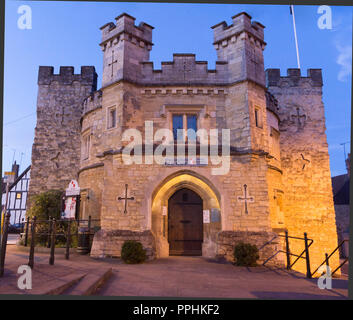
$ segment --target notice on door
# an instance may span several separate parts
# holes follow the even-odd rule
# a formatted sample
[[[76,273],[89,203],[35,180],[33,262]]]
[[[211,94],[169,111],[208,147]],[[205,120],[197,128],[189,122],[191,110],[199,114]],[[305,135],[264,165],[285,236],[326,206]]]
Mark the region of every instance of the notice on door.
[[[203,223],[210,223],[210,211],[208,210],[203,210]]]
[[[164,206],[162,208],[162,216],[167,216],[167,208],[168,207]]]

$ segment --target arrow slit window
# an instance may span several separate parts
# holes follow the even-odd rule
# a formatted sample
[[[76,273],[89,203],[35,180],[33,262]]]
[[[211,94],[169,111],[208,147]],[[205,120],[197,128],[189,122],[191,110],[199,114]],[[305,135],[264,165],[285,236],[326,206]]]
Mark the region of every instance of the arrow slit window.
[[[255,117],[255,123],[256,127],[261,128],[263,127],[262,123],[261,110],[259,107],[255,107],[254,115]]]
[[[90,134],[87,134],[83,136],[82,140],[82,160],[87,160],[89,158],[90,144]]]
[[[279,131],[272,127],[271,128],[271,134],[270,132],[271,140],[271,150],[274,157],[278,160],[280,160],[280,135]]]

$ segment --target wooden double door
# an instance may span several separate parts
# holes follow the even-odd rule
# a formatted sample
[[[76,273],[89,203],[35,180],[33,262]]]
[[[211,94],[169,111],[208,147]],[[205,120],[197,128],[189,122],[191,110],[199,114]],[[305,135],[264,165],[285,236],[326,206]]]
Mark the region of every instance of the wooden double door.
[[[189,189],[184,188],[177,191],[171,196],[168,202],[168,231],[169,253],[171,255],[202,255],[203,229],[203,202],[197,193]]]

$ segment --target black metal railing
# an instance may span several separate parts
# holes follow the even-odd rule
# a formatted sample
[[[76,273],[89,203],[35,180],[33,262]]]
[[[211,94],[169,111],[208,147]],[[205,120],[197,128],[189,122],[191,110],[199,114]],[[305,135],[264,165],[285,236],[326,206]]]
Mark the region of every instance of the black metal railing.
[[[265,266],[267,262],[271,260],[280,253],[285,253],[286,255],[286,266],[287,270],[291,270],[294,265],[300,260],[298,259],[305,259],[306,263],[306,274],[307,278],[311,278],[312,274],[310,270],[310,262],[309,247],[313,244],[314,240],[307,237],[307,233],[304,233],[304,237],[303,238],[299,237],[291,236],[288,235],[288,231],[285,231],[285,235],[279,234],[278,233],[278,237],[284,237],[285,239],[285,250],[279,250],[273,255],[263,262],[264,267]],[[290,251],[289,240],[290,239],[300,240],[304,241],[304,249],[299,255],[295,254]],[[291,256],[297,257],[296,258],[293,263],[292,261],[291,263]]]
[[[7,213],[5,216],[4,220],[3,229],[1,236],[0,253],[0,277],[2,277],[4,273],[4,269],[6,253],[7,242],[8,234],[8,230],[10,222],[10,213]],[[0,227],[0,231],[1,233],[1,229]]]
[[[30,245],[28,261],[28,265],[32,268],[34,267],[34,261],[35,247],[39,244],[50,249],[49,265],[53,265],[55,260],[55,250],[58,239],[65,248],[65,258],[70,259],[70,249],[73,243],[73,238],[76,237],[78,247],[84,243],[86,247],[81,249],[83,253],[88,253],[93,234],[99,229],[100,221],[99,219],[92,219],[90,215],[88,219],[71,219],[57,220],[54,218],[50,218],[47,220],[40,220],[35,217],[32,219],[27,218],[27,220],[24,226],[22,236],[23,245],[26,247]],[[8,214],[5,219],[0,250],[0,277],[3,275],[4,271],[5,260],[10,214]],[[86,241],[81,241],[83,237]]]
[[[329,254],[325,253],[325,258],[324,260],[317,268],[312,274],[313,275],[318,272],[320,268],[324,265],[327,265],[325,266],[329,267],[329,259],[342,247],[344,243],[350,241],[346,239],[342,241],[338,244],[338,246],[328,255]],[[335,269],[331,272],[331,276],[333,276],[347,261],[348,263],[349,258],[347,256],[342,263]]]

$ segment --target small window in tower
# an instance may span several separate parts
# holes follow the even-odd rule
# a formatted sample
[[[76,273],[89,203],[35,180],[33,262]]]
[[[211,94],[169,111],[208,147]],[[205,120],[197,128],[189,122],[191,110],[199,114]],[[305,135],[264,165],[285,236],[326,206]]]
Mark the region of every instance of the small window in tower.
[[[259,108],[255,107],[255,123],[256,127],[261,128],[262,128],[262,124],[261,113]]]
[[[108,129],[116,127],[116,108],[110,108],[108,111]]]
[[[21,199],[22,198],[22,194],[19,192],[17,192],[16,195],[16,199]]]
[[[85,160],[89,158],[90,144],[90,134],[88,134],[83,137],[82,150],[82,159]]]
[[[273,156],[278,160],[280,160],[280,135],[279,131],[272,127],[271,126],[271,131],[270,138],[271,136],[270,143],[271,151]]]

